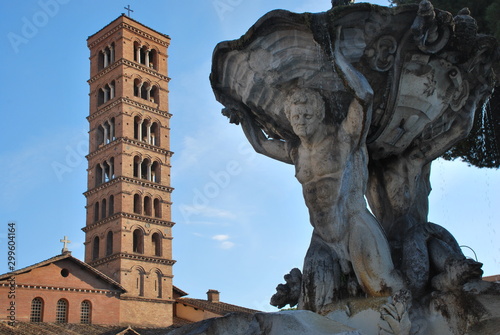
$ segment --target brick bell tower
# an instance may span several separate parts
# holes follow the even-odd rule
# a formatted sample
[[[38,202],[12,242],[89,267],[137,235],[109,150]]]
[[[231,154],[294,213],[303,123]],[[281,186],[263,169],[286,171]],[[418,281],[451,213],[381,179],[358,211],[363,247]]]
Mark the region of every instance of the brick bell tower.
[[[170,169],[171,152],[169,142],[169,126],[168,89],[167,50],[170,38],[122,14],[122,15],[86,40],[90,51],[90,113],[88,117],[90,144],[88,157],[88,189],[84,194],[87,200],[87,212],[86,225],[83,229],[86,235],[85,248],[85,262],[117,281],[128,291],[120,297],[120,323],[125,324],[136,324],[144,326],[168,326],[172,324],[173,312],[172,279],[172,239]]]

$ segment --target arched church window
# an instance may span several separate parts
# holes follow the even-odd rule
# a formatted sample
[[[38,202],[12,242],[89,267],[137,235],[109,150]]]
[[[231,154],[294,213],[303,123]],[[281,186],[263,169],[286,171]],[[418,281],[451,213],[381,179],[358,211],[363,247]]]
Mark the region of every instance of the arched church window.
[[[100,240],[98,236],[95,236],[93,241],[92,252],[92,260],[96,260],[99,256],[99,246]]]
[[[160,199],[156,198],[153,203],[154,216],[158,218],[161,218],[161,204]]]
[[[144,214],[148,216],[151,216],[152,214],[152,207],[151,198],[147,196],[145,197],[144,198]]]
[[[68,301],[64,299],[59,299],[56,306],[56,323],[67,323]]]
[[[140,296],[144,296],[144,288],[145,274],[143,270],[141,269],[137,269],[138,273],[137,279],[137,283],[138,295]]]
[[[160,137],[159,134],[159,128],[158,123],[154,122],[153,122],[150,127],[150,132],[149,141],[148,143],[155,146],[159,146],[160,145],[159,142]]]
[[[163,277],[160,271],[157,271],[156,273],[157,277],[156,282],[157,280],[156,288],[157,294],[157,298],[162,298],[162,277]]]
[[[136,214],[140,214],[142,213],[141,208],[142,207],[141,196],[139,194],[135,194],[134,197],[134,213]]]
[[[110,231],[107,233],[106,240],[106,256],[108,256],[112,254],[113,252],[113,233],[114,232]]]
[[[159,233],[154,233],[152,236],[152,247],[154,254],[154,256],[161,256],[161,237]]]
[[[144,252],[144,235],[141,229],[135,229],[133,233],[133,252],[143,254]]]
[[[85,300],[81,302],[80,319],[80,323],[83,324],[91,324],[91,305],[90,301],[86,300]]]
[[[30,318],[30,322],[43,322],[43,311],[44,303],[42,299],[43,298],[37,297],[32,300],[31,305]]]
[[[155,183],[159,183],[160,181],[160,164],[157,162],[153,162],[153,163],[151,166],[151,177],[149,180]]]

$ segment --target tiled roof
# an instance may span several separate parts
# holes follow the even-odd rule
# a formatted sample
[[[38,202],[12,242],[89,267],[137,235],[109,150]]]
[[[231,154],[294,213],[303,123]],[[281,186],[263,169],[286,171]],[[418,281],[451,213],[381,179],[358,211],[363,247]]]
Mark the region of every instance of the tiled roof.
[[[239,312],[243,313],[252,314],[260,312],[260,311],[247,308],[226,303],[222,302],[211,302],[207,300],[196,299],[190,298],[180,298],[175,301],[182,304],[189,305],[196,308],[205,310],[222,316],[234,312]]]
[[[177,287],[178,286],[173,285],[173,291],[181,296],[181,297],[184,296],[188,295],[188,293],[184,291]]]
[[[60,334],[69,335],[101,335],[107,333],[115,334],[124,328],[122,327],[111,326],[93,325],[67,324],[45,323],[40,323],[18,322],[15,327],[10,326],[3,322],[0,322],[0,334],[5,335],[62,335]]]
[[[127,292],[120,284],[96,269],[89,265],[72,256],[70,252],[68,252],[48,259],[46,260],[32,265],[15,271],[0,275],[0,281],[11,277],[17,275],[31,271],[36,268],[42,267],[61,260],[67,259],[75,263],[86,270],[91,272],[98,276],[101,279],[116,287],[124,292]]]

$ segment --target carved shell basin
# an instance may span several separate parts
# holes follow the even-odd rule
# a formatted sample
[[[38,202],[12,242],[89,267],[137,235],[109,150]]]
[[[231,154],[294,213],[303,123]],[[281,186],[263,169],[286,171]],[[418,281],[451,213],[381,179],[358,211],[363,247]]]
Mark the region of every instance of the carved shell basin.
[[[410,29],[417,16],[417,6],[389,8],[363,3],[336,7],[327,12],[314,14],[308,13],[298,14],[281,10],[273,11],[265,15],[239,39],[219,43],[214,50],[210,80],[217,100],[226,107],[236,111],[243,110],[250,112],[269,136],[274,138],[291,139],[294,135],[284,112],[284,100],[292,88],[301,87],[317,90],[325,100],[326,110],[325,122],[341,122],[354,95],[344,84],[341,76],[335,69],[333,51],[335,44],[339,43],[343,55],[358,71],[364,75],[374,91],[371,128],[368,137],[368,147],[373,158],[381,158],[400,153],[421,136],[438,136],[440,132],[449,129],[449,123],[453,121],[454,113],[463,107],[468,97],[471,79],[464,74],[463,66],[457,66],[451,58],[452,52],[438,52],[437,48],[427,50],[419,46]],[[439,35],[435,42],[442,50],[448,41],[439,40]],[[341,25],[340,39],[336,40],[336,30]],[[449,38],[449,32],[442,37]]]

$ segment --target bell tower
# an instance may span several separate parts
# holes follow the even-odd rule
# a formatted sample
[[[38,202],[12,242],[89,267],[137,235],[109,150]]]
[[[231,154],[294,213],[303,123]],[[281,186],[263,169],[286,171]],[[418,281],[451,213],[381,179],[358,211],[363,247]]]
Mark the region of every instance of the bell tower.
[[[170,42],[170,38],[122,14],[115,20],[87,39],[90,52],[90,104],[88,120],[89,124],[88,185],[85,194],[87,202],[86,226],[82,229],[86,233],[85,250],[85,262],[117,281],[128,291],[120,297],[120,322],[124,324],[139,324],[143,326],[170,326],[173,318],[172,267],[175,262],[172,258],[171,207],[170,164],[171,156],[169,130],[168,85],[167,50]]]

